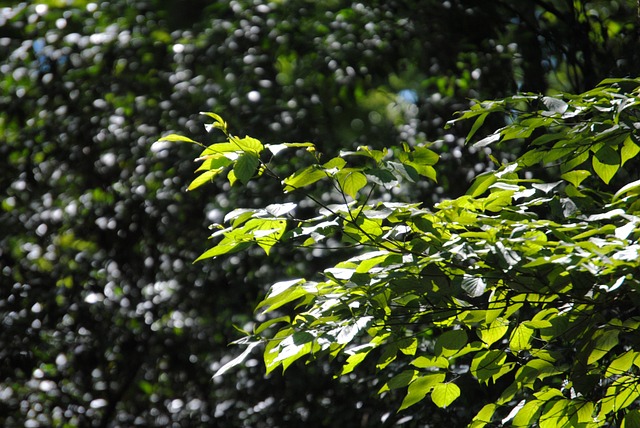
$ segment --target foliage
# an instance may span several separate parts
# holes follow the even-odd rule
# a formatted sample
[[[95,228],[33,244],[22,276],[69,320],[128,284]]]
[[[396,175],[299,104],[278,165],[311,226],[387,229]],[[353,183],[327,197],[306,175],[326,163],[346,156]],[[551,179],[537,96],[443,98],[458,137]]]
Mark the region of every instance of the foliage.
[[[232,324],[250,330],[256,297],[281,278],[308,277],[343,260],[352,249],[300,251],[262,239],[269,258],[259,245],[217,259],[215,264],[190,264],[207,247],[200,239],[205,224],[222,221],[228,208],[296,203],[295,216],[313,218],[313,205],[298,190],[282,194],[279,180],[250,180],[245,187],[218,181],[212,196],[199,191],[184,193],[192,177],[190,146],[155,142],[159,134],[180,129],[210,146],[216,134],[203,132],[194,111],[220,111],[226,119],[267,141],[313,141],[321,152],[355,151],[357,146],[418,145],[430,140],[441,158],[434,167],[438,181],[426,180],[391,188],[396,201],[421,200],[426,205],[464,193],[472,176],[494,166],[489,154],[504,162],[512,161],[519,148],[465,147],[463,135],[473,122],[446,129],[442,126],[455,111],[469,108],[469,100],[505,97],[520,89],[552,94],[563,89],[577,92],[608,75],[625,75],[637,70],[636,6],[629,1],[543,0],[532,2],[453,0],[351,2],[347,1],[171,0],[40,0],[36,2],[4,2],[0,10],[0,356],[0,426],[240,426],[263,427],[331,426],[338,416],[345,426],[452,424],[467,417],[474,405],[461,396],[442,412],[427,399],[398,415],[394,411],[402,401],[399,388],[386,392],[384,407],[375,398],[376,379],[351,373],[336,381],[327,375],[339,361],[290,366],[285,377],[275,370],[266,375],[254,357],[232,376],[209,377],[235,356],[235,349],[226,345],[237,336]],[[314,154],[305,147],[284,150],[270,166],[282,178],[307,167]],[[325,204],[339,196],[326,178],[309,186]],[[490,115],[477,135],[504,125],[501,115]],[[256,158],[248,155],[234,174],[246,178]],[[397,179],[370,167],[364,178],[375,176],[390,186]],[[362,182],[361,175],[343,176],[343,186],[354,191]],[[355,154],[347,167],[361,168],[367,158]],[[380,184],[370,200],[389,196]],[[362,361],[361,368],[375,367],[374,357]],[[475,384],[458,384],[466,392]]]
[[[220,115],[206,113],[226,136],[225,141],[206,146],[197,160],[203,161],[190,188],[196,188],[217,176],[225,176],[231,186],[264,177],[277,180],[285,194],[299,194],[299,201],[231,210],[210,237],[216,242],[198,260],[235,253],[257,245],[268,255],[274,246],[294,247],[309,253],[350,249],[344,258],[316,275],[276,282],[257,306],[258,313],[270,315],[236,343],[249,345],[245,353],[220,369],[218,375],[241,363],[258,344],[264,344],[263,358],[267,373],[292,366],[298,360],[312,361],[326,356],[342,364],[335,376],[350,375],[362,362],[373,359],[381,396],[406,388],[399,411],[429,399],[438,407],[446,408],[465,398],[470,379],[489,391],[469,426],[601,426],[605,424],[632,424],[638,413],[640,355],[637,340],[640,321],[637,273],[640,267],[640,178],[638,172],[640,104],[640,79],[610,79],[580,95],[547,96],[524,94],[475,104],[449,124],[474,119],[467,140],[471,140],[489,114],[502,116],[508,124],[474,143],[477,148],[515,143],[528,149],[516,159],[477,176],[465,196],[439,202],[430,210],[418,203],[399,203],[386,196],[373,201],[374,189],[384,189],[388,197],[402,183],[437,179],[433,166],[439,158],[426,144],[378,150],[362,146],[325,161],[311,143],[264,144],[253,138],[232,136]],[[281,174],[287,158],[282,152],[308,157],[308,166]],[[328,180],[341,199],[326,202],[317,183]],[[303,203],[315,203],[314,214],[302,217],[298,214]],[[169,136],[165,140],[185,139]]]

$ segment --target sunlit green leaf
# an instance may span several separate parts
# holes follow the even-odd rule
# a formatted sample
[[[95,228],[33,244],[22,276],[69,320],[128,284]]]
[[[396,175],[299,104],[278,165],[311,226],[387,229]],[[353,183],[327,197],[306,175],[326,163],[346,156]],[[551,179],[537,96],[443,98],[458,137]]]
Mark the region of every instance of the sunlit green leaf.
[[[344,192],[352,198],[355,199],[359,190],[363,188],[367,183],[367,179],[364,174],[358,171],[350,170],[346,169],[339,172],[336,177],[340,186]]]
[[[512,351],[522,351],[530,349],[531,345],[532,337],[534,330],[528,327],[524,324],[521,324],[515,328],[511,335],[509,345]]]
[[[201,144],[187,137],[182,136],[177,134],[170,134],[160,138],[158,141],[179,142],[187,142],[196,144],[201,145]]]
[[[459,397],[461,392],[459,387],[454,383],[448,382],[450,383],[441,383],[434,386],[431,394],[431,398],[434,404],[435,404],[439,407],[443,408],[448,406]]]
[[[283,181],[285,192],[290,192],[310,185],[322,179],[327,177],[327,173],[316,166],[310,166],[301,171],[294,173]]]
[[[195,189],[207,183],[212,181],[219,173],[223,171],[223,167],[219,169],[215,169],[207,171],[201,174],[195,179],[191,182],[187,189],[190,191]]]
[[[427,394],[430,393],[434,386],[441,383],[445,380],[445,373],[434,373],[418,377],[409,385],[407,393],[399,409],[402,410],[407,408],[417,403],[426,397]]]
[[[575,170],[562,174],[561,178],[571,183],[577,188],[585,179],[591,175],[590,171],[582,170]]]
[[[509,322],[502,318],[498,318],[489,324],[491,325],[480,327],[477,332],[481,340],[488,346],[490,346],[494,343],[499,340],[505,335],[508,330],[509,326]]]

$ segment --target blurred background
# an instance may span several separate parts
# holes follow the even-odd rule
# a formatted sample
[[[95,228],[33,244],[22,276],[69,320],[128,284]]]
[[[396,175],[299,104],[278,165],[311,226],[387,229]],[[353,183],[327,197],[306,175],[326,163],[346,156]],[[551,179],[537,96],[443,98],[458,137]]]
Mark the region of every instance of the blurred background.
[[[266,375],[258,353],[244,367],[212,380],[212,374],[240,350],[227,344],[241,336],[233,327],[251,328],[254,305],[270,283],[293,276],[311,275],[330,260],[308,258],[286,249],[275,250],[268,262],[257,252],[191,264],[207,248],[208,224],[220,221],[227,210],[281,200],[276,186],[252,184],[238,191],[216,183],[193,192],[184,191],[193,177],[196,145],[154,142],[173,131],[210,144],[221,137],[204,133],[202,110],[222,114],[237,135],[248,134],[268,143],[313,141],[328,156],[362,144],[378,148],[406,142],[411,145],[429,142],[442,155],[438,168],[439,183],[398,190],[398,199],[430,203],[464,193],[472,176],[492,166],[487,151],[477,152],[464,146],[464,127],[445,129],[445,123],[474,100],[496,98],[522,91],[545,93],[588,90],[605,77],[638,77],[639,51],[636,1],[537,0],[528,2],[465,0],[436,1],[248,0],[153,0],[101,1],[54,0],[37,2],[0,2],[0,400],[0,425],[10,427],[220,426],[224,427],[421,426],[458,426],[474,413],[474,396],[456,401],[457,406],[442,410],[425,403],[396,414],[402,396],[377,397],[375,382],[365,370],[345,379],[333,379],[332,362],[293,366],[284,374]],[[288,161],[293,169],[305,161],[294,156]]]

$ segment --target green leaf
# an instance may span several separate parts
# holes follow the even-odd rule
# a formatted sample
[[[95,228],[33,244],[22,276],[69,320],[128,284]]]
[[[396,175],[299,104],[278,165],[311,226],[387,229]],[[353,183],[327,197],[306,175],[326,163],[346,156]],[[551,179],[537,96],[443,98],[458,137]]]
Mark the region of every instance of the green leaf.
[[[251,153],[257,156],[259,156],[262,151],[264,147],[262,143],[258,140],[252,137],[246,136],[245,138],[239,139],[235,137],[230,137],[230,142],[236,146],[236,149],[245,153]]]
[[[517,370],[515,378],[517,382],[526,387],[531,387],[535,381],[543,379],[547,377],[563,373],[553,365],[551,362],[541,359],[532,359]]]
[[[277,347],[271,350],[271,352],[276,354],[275,358],[273,359],[272,364],[281,364],[284,372],[293,362],[312,351],[312,342],[316,339],[313,335],[305,331],[298,331],[283,339]]]
[[[280,316],[282,317],[273,318],[266,321],[260,324],[255,328],[253,334],[258,335],[273,325],[279,323],[283,322],[287,324],[291,324],[291,318],[288,316]]]
[[[611,387],[607,388],[605,400],[609,399],[613,399],[613,413],[626,408],[634,403],[640,396],[640,386],[635,375],[624,375],[626,376],[621,376],[615,380]]]
[[[403,354],[413,356],[416,352],[418,348],[418,342],[417,338],[405,338],[401,340],[396,343],[398,348]]]
[[[336,178],[342,190],[353,199],[356,199],[358,191],[364,187],[368,183],[367,179],[363,173],[350,169],[345,169],[336,174]]]
[[[469,189],[466,194],[472,197],[477,197],[481,195],[492,185],[497,181],[497,178],[493,172],[488,172],[482,174],[478,176],[474,179],[473,183]]]
[[[430,393],[434,386],[441,383],[445,380],[445,373],[434,373],[418,377],[409,385],[407,394],[404,399],[399,409],[399,411],[407,408],[419,402],[429,393]]]
[[[592,340],[587,343],[587,351],[590,351],[588,355],[587,362],[589,365],[594,363],[603,357],[614,347],[619,344],[619,330],[608,329],[606,330],[599,330],[593,335]]]
[[[605,377],[609,377],[614,376],[621,375],[627,372],[632,366],[635,359],[638,355],[638,353],[630,350],[618,357],[611,362],[606,370]]]
[[[385,188],[389,188],[397,185],[399,180],[392,172],[387,169],[376,168],[372,168],[364,171],[366,176],[373,182],[376,184],[384,186]]]
[[[406,386],[410,384],[416,377],[419,371],[413,370],[405,370],[400,373],[394,376],[388,381],[382,387],[378,392],[378,395],[386,391],[401,388]]]
[[[411,366],[412,365],[418,368],[436,368],[449,369],[449,364],[447,358],[439,356],[419,356],[411,362]]]
[[[588,177],[592,174],[586,170],[575,170],[562,174],[560,177],[577,187]]]
[[[249,247],[252,243],[248,242],[223,241],[221,243],[206,251],[197,258],[194,262],[195,262],[209,258],[213,258],[222,255],[235,253],[243,250]]]
[[[441,408],[444,408],[448,406],[460,396],[460,388],[456,384],[452,383],[441,383],[434,386],[431,394],[431,398],[434,404]]]
[[[521,351],[527,350],[531,348],[532,337],[534,330],[528,327],[523,323],[516,328],[511,335],[510,341],[509,345],[511,350],[516,352]]]
[[[310,185],[322,179],[327,177],[327,173],[322,169],[315,165],[313,165],[294,173],[283,181],[285,192],[290,192]]]
[[[424,147],[416,147],[412,153],[411,151],[411,156],[413,163],[421,165],[433,165],[437,163],[439,159],[439,155],[433,151]]]
[[[495,403],[488,403],[477,413],[472,422],[469,426],[469,428],[482,428],[491,422],[493,416],[498,407]]]
[[[339,375],[341,376],[352,372],[367,356],[367,355],[376,347],[370,344],[367,344],[360,347],[356,350],[351,350],[352,354],[348,356],[348,357]]]
[[[501,350],[487,350],[478,352],[473,358],[470,369],[472,374],[481,382],[487,382],[494,376],[500,374],[503,365],[506,359],[506,353]]]
[[[540,428],[555,428],[563,426],[568,426],[569,420],[568,420],[570,400],[564,399],[557,399],[559,400],[550,401],[545,405],[539,419],[539,424]]]
[[[202,145],[202,144],[198,142],[187,137],[182,136],[177,134],[171,134],[164,136],[157,140],[159,142],[165,141],[170,142],[187,142]]]
[[[571,408],[568,413],[571,415],[570,420],[573,426],[578,426],[581,424],[587,424],[593,422],[594,404],[589,401],[578,399],[572,401]]]
[[[627,414],[625,415],[621,425],[621,428],[635,428],[640,427],[640,410],[638,410],[634,409],[627,412]]]
[[[342,170],[346,165],[346,161],[341,157],[335,157],[321,166],[326,170]]]
[[[533,400],[524,404],[524,405],[517,413],[512,421],[511,426],[514,427],[531,427],[538,420],[539,416],[543,409],[544,401],[538,400]]]
[[[295,279],[275,283],[270,288],[267,297],[257,305],[256,310],[266,306],[268,307],[262,312],[264,313],[275,310],[285,304],[307,294],[307,289],[312,289],[315,285],[315,283],[307,282],[303,279]],[[306,288],[301,285],[306,283]]]
[[[507,333],[509,326],[508,320],[501,318],[497,318],[488,326],[483,326],[478,329],[477,333],[479,337],[487,346],[491,346],[491,345],[499,340]]]
[[[212,125],[213,128],[216,128],[221,129],[226,135],[227,129],[227,125],[225,121],[218,115],[214,113],[210,112],[200,112],[200,114],[208,116],[214,119],[215,122]],[[206,130],[209,131],[209,129]]]
[[[468,144],[471,139],[475,134],[477,131],[483,124],[486,118],[489,114],[488,112],[482,114],[477,117],[464,142]]]
[[[640,151],[640,146],[637,145],[630,136],[625,139],[622,147],[620,152],[621,158],[621,166],[625,164],[629,160],[635,157]]]
[[[201,174],[195,179],[190,183],[187,189],[189,191],[193,190],[211,181],[224,169],[222,168],[219,169],[215,169],[207,171]]]
[[[234,166],[233,171],[236,177],[242,184],[246,184],[253,176],[256,170],[260,163],[258,156],[252,152],[246,152],[240,156]]]
[[[589,151],[585,149],[581,149],[583,150],[577,154],[574,152],[571,153],[575,155],[565,159],[564,158],[564,162],[560,165],[562,174],[570,171],[586,162],[589,158]]]
[[[434,347],[435,355],[446,357],[452,356],[462,349],[467,344],[468,336],[466,332],[460,329],[461,330],[451,330],[443,333],[437,338]]]
[[[619,154],[614,149],[609,146],[604,146],[599,150],[598,150],[592,158],[592,165],[596,173],[605,184],[608,184],[620,167],[621,160]]]

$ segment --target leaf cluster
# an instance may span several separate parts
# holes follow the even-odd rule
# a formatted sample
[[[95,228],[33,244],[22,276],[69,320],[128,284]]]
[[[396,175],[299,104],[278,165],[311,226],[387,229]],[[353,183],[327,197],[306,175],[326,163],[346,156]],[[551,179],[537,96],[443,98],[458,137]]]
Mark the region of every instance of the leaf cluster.
[[[489,115],[501,115],[508,124],[474,143],[477,148],[515,142],[527,148],[516,160],[477,177],[464,196],[440,202],[431,211],[416,203],[396,203],[391,200],[371,200],[372,188],[388,189],[425,178],[435,180],[436,153],[424,146],[374,150],[364,146],[322,163],[312,143],[265,145],[249,137],[239,139],[227,133],[225,121],[212,113],[213,127],[223,129],[228,141],[207,146],[201,155],[200,175],[189,188],[195,188],[226,170],[230,184],[267,174],[279,180],[284,193],[300,192],[316,204],[316,216],[298,219],[295,202],[232,211],[212,237],[217,243],[198,259],[216,257],[257,245],[267,252],[275,244],[313,249],[327,244],[354,249],[348,257],[322,272],[319,280],[300,278],[275,283],[256,309],[270,316],[238,342],[254,347],[263,342],[266,371],[285,370],[300,358],[308,362],[325,355],[342,363],[338,376],[352,373],[365,359],[374,359],[383,394],[406,388],[400,411],[428,398],[438,407],[448,407],[463,395],[464,379],[472,379],[482,386],[500,388],[497,398],[487,403],[469,424],[477,428],[498,423],[514,426],[599,426],[617,421],[631,426],[638,418],[640,351],[637,338],[640,321],[637,290],[640,253],[640,181],[631,181],[640,148],[638,137],[640,79],[611,79],[580,95],[541,96],[528,94],[478,103],[451,122],[475,120],[466,140],[470,143]],[[284,178],[276,176],[273,166],[280,151],[305,148],[310,154],[311,164]],[[343,197],[342,203],[326,204],[311,191],[319,180],[328,180]],[[220,369],[219,374],[242,362],[239,357]]]

